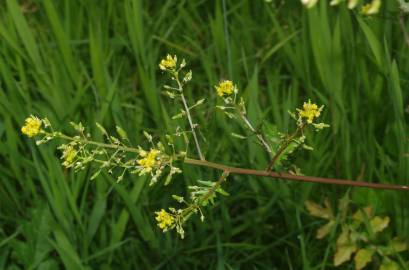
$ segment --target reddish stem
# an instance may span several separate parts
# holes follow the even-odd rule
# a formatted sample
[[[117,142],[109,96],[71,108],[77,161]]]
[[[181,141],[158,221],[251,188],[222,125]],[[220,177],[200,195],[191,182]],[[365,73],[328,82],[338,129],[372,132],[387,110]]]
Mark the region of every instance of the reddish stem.
[[[207,167],[229,172],[230,173],[248,175],[261,176],[274,178],[278,178],[288,180],[317,183],[330,184],[349,186],[358,187],[363,187],[375,189],[385,189],[394,190],[409,191],[409,186],[389,184],[378,183],[374,183],[362,181],[355,181],[351,180],[330,178],[326,178],[307,176],[295,175],[286,173],[270,172],[272,171],[248,169],[235,167],[226,166],[221,164],[201,160],[186,158],[184,160],[185,163],[195,165]]]

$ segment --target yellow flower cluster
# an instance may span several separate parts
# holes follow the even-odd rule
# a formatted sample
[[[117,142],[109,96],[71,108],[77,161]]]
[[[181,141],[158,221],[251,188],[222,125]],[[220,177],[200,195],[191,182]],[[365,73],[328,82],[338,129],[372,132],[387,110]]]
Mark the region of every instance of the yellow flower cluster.
[[[323,107],[318,108],[317,104],[311,103],[310,99],[307,104],[307,102],[304,102],[302,111],[301,109],[297,109],[301,118],[306,118],[308,123],[311,124],[315,118],[320,116],[320,113]]]
[[[362,15],[371,15],[379,13],[382,1],[380,0],[372,0],[371,2],[366,4],[362,6],[361,11]],[[315,6],[318,2],[318,0],[301,0],[301,3],[307,8],[311,8]],[[360,0],[348,0],[348,4],[347,5],[349,9],[353,9],[359,4]],[[331,0],[330,3],[331,6],[335,6],[345,1],[346,0]]]
[[[172,57],[169,53],[166,58],[161,60],[160,65],[159,63],[159,68],[162,70],[174,70],[176,69],[177,59],[176,54],[172,59]]]
[[[32,115],[30,117],[25,119],[25,124],[21,129],[22,133],[28,136],[29,137],[33,137],[39,134],[41,130],[42,122],[40,119]]]
[[[222,97],[225,95],[230,95],[234,93],[235,91],[235,87],[232,81],[228,80],[224,80],[219,83],[219,85],[215,86],[217,93],[218,96]]]
[[[369,3],[364,5],[361,10],[361,13],[365,15],[371,15],[376,14],[378,13],[381,6],[381,0],[373,0],[373,1]]]
[[[64,160],[63,165],[66,167],[70,167],[73,163],[78,153],[76,149],[75,149],[73,145],[69,145],[64,149],[63,154],[61,158]]]
[[[151,149],[149,152],[149,153],[143,150],[139,152],[139,155],[143,158],[138,160],[137,159],[138,164],[142,166],[146,172],[148,172],[152,171],[152,170],[155,165],[157,161],[156,159],[160,152],[159,150],[155,149]]]
[[[158,225],[164,232],[166,231],[174,225],[175,220],[173,216],[165,210],[164,209],[160,209],[162,210],[160,211],[155,212],[156,216],[155,218],[158,223]]]

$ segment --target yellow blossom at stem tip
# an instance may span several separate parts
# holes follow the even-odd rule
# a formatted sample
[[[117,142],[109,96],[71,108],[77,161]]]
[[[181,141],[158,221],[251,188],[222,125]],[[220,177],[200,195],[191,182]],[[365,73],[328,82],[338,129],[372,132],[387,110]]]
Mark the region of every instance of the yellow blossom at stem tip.
[[[217,93],[218,96],[222,97],[225,95],[230,95],[234,93],[235,91],[235,87],[232,81],[228,80],[224,80],[219,83],[219,85],[215,86]]]
[[[156,216],[155,218],[158,223],[158,225],[164,232],[166,231],[174,225],[174,221],[175,221],[174,217],[165,210],[164,209],[160,209],[162,210],[160,211],[155,212]]]
[[[137,160],[138,164],[142,166],[148,172],[150,172],[152,170],[156,163],[156,159],[160,151],[156,149],[151,149],[148,154],[146,151],[140,151],[140,156],[144,158]]]
[[[303,109],[297,109],[301,118],[306,118],[308,123],[311,124],[315,118],[320,116],[320,112],[322,111],[323,107],[318,108],[317,104],[313,103],[312,104],[310,100],[309,99],[307,104],[307,102],[304,102],[303,107]]]
[[[29,137],[33,137],[39,134],[41,130],[42,122],[42,120],[41,120],[35,116],[31,115],[30,117],[25,119],[25,124],[21,129],[22,133],[28,136]]]
[[[162,70],[175,70],[176,68],[177,59],[176,55],[172,58],[173,57],[169,54],[165,57],[167,58],[162,59],[159,65],[159,68]]]

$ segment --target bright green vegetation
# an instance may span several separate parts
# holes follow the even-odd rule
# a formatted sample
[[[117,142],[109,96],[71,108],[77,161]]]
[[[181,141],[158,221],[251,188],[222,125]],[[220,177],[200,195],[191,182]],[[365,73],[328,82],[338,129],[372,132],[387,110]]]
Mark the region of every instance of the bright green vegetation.
[[[321,203],[328,196],[333,204],[348,190],[344,187],[326,186],[231,175],[223,188],[232,196],[220,196],[212,210],[206,212],[206,223],[195,218],[185,227],[187,237],[181,240],[173,233],[163,234],[155,223],[154,212],[172,203],[172,198],[163,194],[182,194],[198,179],[215,181],[219,172],[183,165],[183,175],[177,175],[171,185],[148,187],[148,177],[126,176],[120,184],[104,172],[91,182],[91,169],[75,173],[62,167],[54,146],[37,146],[19,131],[25,118],[32,113],[49,118],[57,130],[70,133],[69,121],[81,122],[97,135],[95,121],[114,131],[116,124],[126,130],[133,144],[144,143],[143,129],[155,134],[172,133],[177,125],[185,125],[184,120],[171,120],[178,107],[161,93],[165,79],[157,65],[168,52],[189,59],[187,67],[194,71],[194,77],[186,92],[188,100],[207,99],[201,110],[195,110],[192,115],[199,124],[202,149],[208,160],[237,166],[264,169],[269,160],[255,140],[243,141],[230,135],[246,132],[213,107],[217,101],[214,86],[221,79],[233,79],[247,100],[249,119],[266,129],[291,130],[293,122],[286,111],[300,106],[307,99],[326,106],[322,118],[332,126],[319,134],[311,131],[309,144],[316,150],[300,153],[294,161],[305,175],[358,179],[409,185],[409,134],[408,130],[409,80],[409,46],[405,42],[399,19],[399,10],[396,1],[384,1],[379,15],[367,18],[350,11],[344,5],[329,7],[325,0],[310,10],[304,9],[298,0],[269,3],[259,0],[216,1],[60,0],[27,1],[3,0],[0,10],[0,269],[310,269],[332,269],[337,234],[328,234],[326,241],[315,240],[316,230],[326,223],[309,216],[303,204],[308,199]],[[350,189],[351,198],[361,207],[371,205],[377,215],[390,217],[390,223],[383,235],[409,237],[409,193],[377,190]],[[408,260],[409,253],[399,252],[399,263]],[[352,269],[353,265],[343,264],[339,269]]]

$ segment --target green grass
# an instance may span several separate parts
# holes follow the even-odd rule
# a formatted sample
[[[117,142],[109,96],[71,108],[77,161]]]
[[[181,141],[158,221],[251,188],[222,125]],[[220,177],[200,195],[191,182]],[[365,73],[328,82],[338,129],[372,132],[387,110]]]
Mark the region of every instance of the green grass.
[[[232,175],[224,188],[233,195],[219,200],[213,209],[207,209],[205,224],[195,217],[187,226],[187,239],[181,240],[173,233],[162,234],[154,222],[153,211],[173,203],[170,194],[185,194],[187,185],[198,179],[216,179],[217,172],[185,165],[183,176],[177,177],[171,186],[147,186],[149,179],[128,175],[120,185],[107,175],[102,175],[90,183],[91,169],[75,174],[62,168],[55,150],[56,143],[38,147],[20,133],[20,126],[30,113],[49,118],[56,127],[69,132],[69,121],[83,121],[95,135],[96,121],[113,130],[117,124],[126,130],[134,143],[143,143],[142,129],[161,135],[174,130],[176,123],[169,118],[177,111],[174,103],[160,94],[166,77],[158,70],[158,62],[168,52],[186,58],[193,73],[193,81],[187,92],[188,100],[206,97],[205,109],[193,113],[204,139],[203,147],[208,160],[262,169],[268,161],[260,147],[252,141],[244,143],[230,136],[230,132],[243,133],[242,129],[213,108],[216,102],[213,86],[222,78],[234,79],[247,101],[250,119],[258,125],[269,123],[284,131],[293,128],[287,110],[296,108],[308,98],[326,106],[324,120],[332,125],[326,132],[308,134],[315,151],[301,154],[294,161],[306,175],[360,179],[388,183],[409,184],[409,159],[403,155],[409,152],[408,115],[404,110],[408,105],[409,48],[399,27],[396,2],[384,0],[381,14],[373,18],[365,18],[342,7],[329,7],[325,0],[312,10],[305,10],[298,1],[288,1],[284,4],[269,4],[260,0],[217,1],[61,0],[28,1],[6,0],[0,7],[0,269],[333,269],[330,255],[322,259],[328,247],[313,238],[318,223],[307,215],[302,203],[309,197],[321,202],[325,196],[335,201],[347,191],[345,187],[323,186]],[[351,189],[353,200],[363,205],[369,204],[392,218],[392,231],[409,238],[409,195],[403,192]],[[22,12],[21,3],[33,3],[36,8],[31,12]]]

